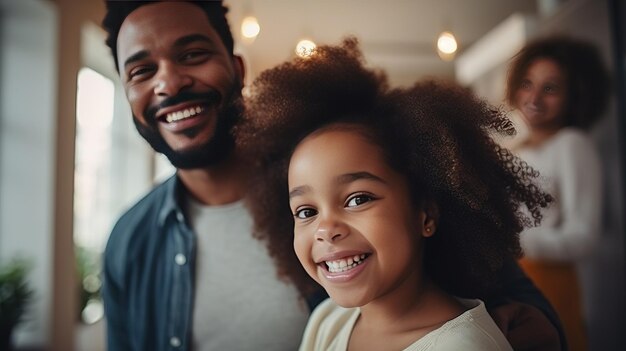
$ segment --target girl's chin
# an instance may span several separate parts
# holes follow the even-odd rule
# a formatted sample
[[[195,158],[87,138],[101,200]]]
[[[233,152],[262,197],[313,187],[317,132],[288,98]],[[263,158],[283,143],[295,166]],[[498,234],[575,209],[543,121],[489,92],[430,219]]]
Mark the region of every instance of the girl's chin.
[[[362,298],[358,298],[352,294],[345,292],[327,291],[328,293],[331,299],[338,305],[345,308],[350,308],[361,307],[365,305],[370,301]]]

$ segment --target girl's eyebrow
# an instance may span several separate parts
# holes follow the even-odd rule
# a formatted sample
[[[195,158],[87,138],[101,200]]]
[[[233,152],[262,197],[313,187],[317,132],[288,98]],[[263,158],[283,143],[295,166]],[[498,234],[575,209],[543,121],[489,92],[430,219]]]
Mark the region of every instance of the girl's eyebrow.
[[[387,185],[387,182],[381,178],[369,172],[362,171],[360,172],[349,173],[341,175],[336,178],[337,183],[344,184],[363,179],[377,181]]]
[[[299,186],[292,189],[289,193],[289,197],[290,201],[293,197],[304,195],[306,192],[310,192],[311,191],[311,187],[307,185],[302,185],[304,186]]]
[[[341,184],[345,184],[353,182],[357,180],[362,180],[362,179],[375,181],[380,183],[387,184],[387,182],[381,178],[371,173],[364,171],[360,172],[349,173],[343,174],[336,177],[336,183]],[[293,197],[304,195],[306,193],[311,191],[312,189],[309,185],[304,185],[293,188],[289,193],[289,197],[290,201]]]

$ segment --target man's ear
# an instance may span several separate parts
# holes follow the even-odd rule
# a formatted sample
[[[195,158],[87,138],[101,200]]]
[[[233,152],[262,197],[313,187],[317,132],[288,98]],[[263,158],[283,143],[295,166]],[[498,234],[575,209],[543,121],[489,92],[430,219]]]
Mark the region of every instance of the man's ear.
[[[424,201],[422,208],[423,213],[422,220],[422,225],[423,231],[422,235],[425,237],[431,237],[436,231],[439,218],[439,210],[437,204],[432,201]]]
[[[233,55],[233,64],[235,71],[235,72],[239,77],[242,84],[243,85],[245,85],[245,74],[246,72],[245,67],[245,63],[242,57],[238,55]]]

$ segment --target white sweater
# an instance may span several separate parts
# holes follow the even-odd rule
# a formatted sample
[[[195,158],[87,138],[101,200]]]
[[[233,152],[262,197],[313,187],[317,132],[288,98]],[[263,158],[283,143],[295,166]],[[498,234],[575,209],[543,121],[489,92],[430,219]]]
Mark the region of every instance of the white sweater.
[[[427,334],[407,347],[403,351],[507,351],[513,349],[488,313],[483,302],[479,300],[458,299],[469,309],[460,315]],[[343,351],[347,349],[351,333],[360,314],[360,308],[344,308],[335,304],[331,299],[327,299],[318,306],[312,314],[307,325],[301,346],[299,351]]]
[[[592,141],[583,131],[573,128],[563,128],[558,133],[538,147],[518,149],[517,154],[531,166],[540,172],[540,184],[556,199],[549,208],[543,212],[543,219],[540,226],[527,229],[521,233],[521,244],[526,256],[535,259],[546,259],[558,261],[575,261],[591,253],[597,241],[601,230],[601,220],[603,200],[602,171],[598,153]]]

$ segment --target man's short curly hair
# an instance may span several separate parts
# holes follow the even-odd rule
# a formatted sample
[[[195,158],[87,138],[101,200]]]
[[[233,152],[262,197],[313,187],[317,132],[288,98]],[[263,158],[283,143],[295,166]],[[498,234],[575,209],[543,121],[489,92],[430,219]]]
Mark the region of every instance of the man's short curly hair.
[[[111,49],[116,68],[119,73],[117,46],[118,35],[123,22],[130,13],[142,6],[168,0],[135,0],[131,1],[117,0],[106,0],[106,13],[101,26],[107,31],[106,45]],[[185,1],[195,5],[201,8],[207,16],[211,24],[220,37],[225,47],[232,56],[234,48],[234,41],[232,35],[226,16],[228,8],[223,5],[222,0],[214,0],[208,1]]]
[[[320,46],[310,58],[298,58],[262,73],[251,86],[244,121],[235,129],[240,149],[255,164],[248,201],[255,220],[255,235],[267,241],[271,255],[275,258],[281,276],[294,282],[304,297],[315,290],[316,286],[299,263],[293,249],[293,220],[288,199],[287,171],[291,155],[298,143],[312,132],[337,123],[354,125],[355,129],[381,148],[390,166],[408,178],[413,203],[424,200],[434,201],[438,206],[440,215],[436,234],[425,240],[425,270],[434,281],[449,292],[459,296],[486,296],[495,291],[496,274],[506,260],[520,255],[518,234],[526,226],[538,223],[541,217],[540,209],[552,200],[533,183],[537,173],[508,151],[495,144],[489,133],[514,133],[512,125],[502,112],[493,109],[465,89],[449,83],[425,81],[404,89],[389,89],[385,74],[365,67],[356,39],[346,39],[341,46]]]
[[[589,130],[602,115],[607,105],[611,82],[610,76],[603,62],[602,57],[597,47],[589,42],[566,36],[554,35],[536,39],[528,43],[513,57],[508,73],[506,99],[510,106],[516,107],[515,96],[529,67],[535,60],[543,58],[552,60],[561,68],[566,77],[568,97],[565,113],[565,126],[571,126]]]

